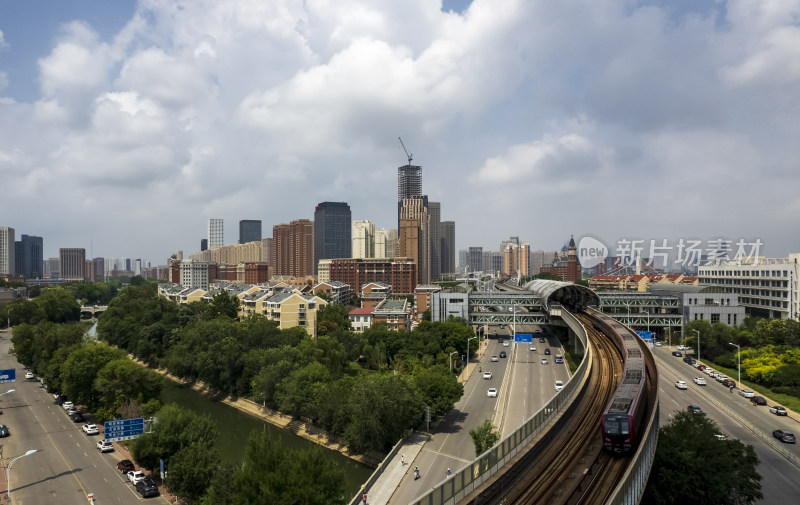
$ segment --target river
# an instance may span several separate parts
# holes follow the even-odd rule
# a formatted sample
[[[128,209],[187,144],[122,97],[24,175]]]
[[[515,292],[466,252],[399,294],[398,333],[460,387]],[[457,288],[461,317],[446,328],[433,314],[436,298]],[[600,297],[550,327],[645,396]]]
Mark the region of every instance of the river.
[[[160,400],[165,404],[172,403],[200,414],[209,415],[219,428],[219,437],[217,443],[217,448],[223,460],[230,462],[237,462],[243,460],[247,441],[251,432],[266,428],[274,440],[279,441],[286,449],[303,449],[313,447],[319,447],[330,461],[332,461],[345,472],[346,497],[352,497],[361,489],[361,485],[367,480],[374,470],[370,467],[355,461],[335,451],[318,446],[312,442],[251,416],[225,404],[213,401],[207,397],[189,388],[185,388],[169,380],[165,380]]]

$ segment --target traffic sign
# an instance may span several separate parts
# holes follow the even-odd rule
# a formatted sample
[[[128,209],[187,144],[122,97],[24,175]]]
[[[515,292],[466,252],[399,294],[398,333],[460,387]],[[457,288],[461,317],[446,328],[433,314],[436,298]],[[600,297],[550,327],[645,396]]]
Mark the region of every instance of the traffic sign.
[[[113,442],[132,439],[137,437],[144,432],[144,417],[130,419],[107,421],[104,424],[104,439],[108,441]]]
[[[0,370],[0,383],[4,383],[15,382],[16,371],[14,368],[10,369]]]
[[[532,334],[528,333],[517,333],[514,338],[514,342],[521,343],[532,343]]]
[[[651,344],[653,343],[653,335],[651,331],[636,331],[637,335],[645,341]]]

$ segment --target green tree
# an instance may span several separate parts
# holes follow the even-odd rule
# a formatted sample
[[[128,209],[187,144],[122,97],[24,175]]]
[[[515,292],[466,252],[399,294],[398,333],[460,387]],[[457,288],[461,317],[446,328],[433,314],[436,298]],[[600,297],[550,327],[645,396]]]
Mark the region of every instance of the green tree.
[[[99,405],[98,414],[101,410],[105,411],[104,419],[109,419],[118,413],[118,409],[126,402],[131,399],[140,404],[145,404],[149,401],[159,397],[162,385],[162,379],[160,375],[148,369],[142,367],[130,361],[127,357],[110,361],[97,373],[97,377],[94,382],[94,389]]]
[[[126,358],[126,354],[120,350],[101,343],[84,343],[73,350],[62,364],[60,377],[63,390],[75,404],[85,405],[91,408],[97,404],[94,394],[94,383],[100,370],[111,361]]]
[[[159,458],[167,461],[182,448],[197,444],[210,449],[214,444],[218,435],[216,426],[209,416],[201,416],[193,412],[174,405],[166,405],[158,413],[156,422],[151,433],[145,434],[134,440],[131,449],[134,460],[141,466],[152,471],[159,467]]]
[[[223,290],[216,294],[211,301],[211,310],[209,315],[213,318],[222,316],[232,319],[237,319],[240,305],[240,301],[238,297]]]
[[[202,443],[195,443],[181,448],[169,459],[168,473],[164,483],[171,493],[181,498],[195,501],[202,497],[210,484],[209,473],[217,464],[219,460],[219,454],[214,448]]]
[[[349,307],[344,305],[329,303],[323,307],[318,309],[317,313],[318,327],[318,335],[322,336],[330,334],[338,330],[351,330],[351,322],[349,318]]]
[[[234,499],[236,492],[235,479],[237,470],[239,465],[234,464],[218,463],[211,475],[210,484],[205,494],[200,501],[200,505],[233,505]]]
[[[438,365],[431,367],[422,367],[415,371],[414,378],[416,387],[420,394],[423,402],[427,405],[431,407],[431,414],[434,419],[438,419],[452,409],[455,403],[462,397],[464,389],[463,386],[451,372],[447,366]]]
[[[80,305],[71,292],[66,289],[59,287],[45,289],[34,301],[44,312],[48,321],[59,323],[71,321],[75,322],[79,321],[80,315]]]
[[[725,505],[743,505],[755,503],[763,497],[760,482],[762,478],[757,469],[759,461],[753,447],[736,440],[718,440],[719,427],[704,415],[681,411],[676,413],[669,424],[660,428],[657,448],[653,465],[642,502],[655,505],[681,503],[711,503]]]
[[[490,420],[486,419],[482,424],[471,430],[469,432],[474,444],[476,457],[480,456],[499,441],[500,437],[500,433],[494,429]]]

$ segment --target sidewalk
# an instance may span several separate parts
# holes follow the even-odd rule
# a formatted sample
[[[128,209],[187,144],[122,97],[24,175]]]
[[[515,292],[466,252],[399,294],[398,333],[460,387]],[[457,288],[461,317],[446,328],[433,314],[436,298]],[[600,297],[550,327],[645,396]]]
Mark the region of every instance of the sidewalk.
[[[364,491],[368,494],[368,505],[386,505],[395,491],[398,487],[403,478],[413,478],[412,473],[414,467],[413,462],[416,457],[422,449],[428,438],[427,434],[415,432],[400,448],[393,459],[388,462],[384,471],[374,484]],[[402,454],[405,454],[405,462],[402,461]]]

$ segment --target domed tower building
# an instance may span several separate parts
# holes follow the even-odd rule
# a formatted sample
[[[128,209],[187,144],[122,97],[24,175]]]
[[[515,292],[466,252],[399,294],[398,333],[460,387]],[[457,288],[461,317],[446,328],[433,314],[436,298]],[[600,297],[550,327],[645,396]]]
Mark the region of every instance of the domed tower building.
[[[550,273],[557,276],[563,281],[570,282],[574,282],[582,278],[580,266],[577,255],[577,248],[572,235],[567,246],[563,247],[560,255],[556,254],[552,263],[550,266],[543,266],[540,271]]]

